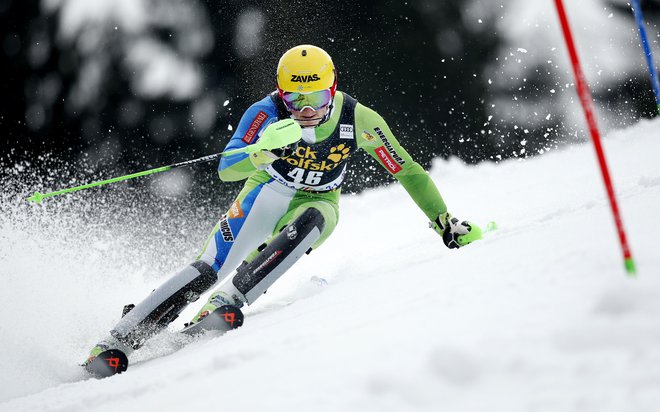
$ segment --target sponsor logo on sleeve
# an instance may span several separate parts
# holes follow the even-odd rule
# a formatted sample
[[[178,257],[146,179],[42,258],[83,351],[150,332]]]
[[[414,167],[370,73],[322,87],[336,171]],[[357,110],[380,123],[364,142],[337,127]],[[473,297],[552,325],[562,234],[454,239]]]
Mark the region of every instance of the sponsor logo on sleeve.
[[[375,152],[381,162],[392,174],[396,174],[402,169],[400,165],[396,163],[390,154],[383,145],[375,150]]]
[[[353,125],[349,124],[340,124],[340,139],[353,139],[354,137],[353,129]]]
[[[236,200],[230,207],[228,213],[229,218],[242,218],[244,217],[244,213],[238,200]]]
[[[268,116],[264,111],[260,111],[255,117],[242,139],[246,144],[252,144],[254,141],[260,128],[263,124],[268,118]]]
[[[372,135],[366,131],[363,131],[361,135],[363,139],[364,139],[369,142],[373,142],[372,143],[376,141],[376,138]]]
[[[227,216],[223,216],[220,221],[220,230],[222,235],[225,242],[234,242],[234,236],[228,221]]]
[[[378,135],[380,139],[383,143],[388,152],[391,156],[399,165],[403,165],[406,163],[396,152],[387,138],[383,132],[379,127],[375,127],[374,130]]]

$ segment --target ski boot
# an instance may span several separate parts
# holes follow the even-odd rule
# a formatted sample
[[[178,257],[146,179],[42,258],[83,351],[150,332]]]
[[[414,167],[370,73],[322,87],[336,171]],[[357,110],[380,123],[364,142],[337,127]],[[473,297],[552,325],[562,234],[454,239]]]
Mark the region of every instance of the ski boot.
[[[128,363],[127,353],[130,353],[131,349],[115,339],[107,339],[97,344],[90,352],[87,359],[81,364],[89,374],[97,378],[104,378],[127,371]]]
[[[240,309],[244,303],[238,299],[234,299],[224,292],[220,291],[213,294],[205,305],[201,309],[191,322],[185,324],[184,329],[180,332],[190,335],[197,335],[212,330],[220,331],[224,333],[232,329],[240,327],[243,323],[244,317]]]

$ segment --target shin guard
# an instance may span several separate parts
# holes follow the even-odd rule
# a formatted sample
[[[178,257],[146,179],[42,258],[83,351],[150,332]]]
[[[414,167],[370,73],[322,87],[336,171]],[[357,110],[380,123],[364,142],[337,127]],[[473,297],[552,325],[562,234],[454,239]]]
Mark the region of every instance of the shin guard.
[[[185,268],[155,290],[145,299],[129,311],[120,321],[110,333],[118,341],[134,349],[138,349],[145,341],[177,318],[179,314],[188,304],[197,300],[200,296],[217,282],[217,274],[213,268],[205,262],[198,261]]]
[[[232,284],[243,296],[248,304],[252,303],[260,296],[284,273],[301,257],[305,254],[320,237],[324,227],[324,219],[320,211],[314,208],[309,208],[281,231],[250,263],[245,262],[237,268],[236,273],[232,280]]]

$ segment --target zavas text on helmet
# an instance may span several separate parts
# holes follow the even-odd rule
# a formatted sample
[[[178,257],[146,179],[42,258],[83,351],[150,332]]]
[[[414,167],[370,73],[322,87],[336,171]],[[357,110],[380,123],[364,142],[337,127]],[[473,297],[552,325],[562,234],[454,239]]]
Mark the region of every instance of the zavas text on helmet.
[[[319,74],[305,75],[297,75],[293,74],[290,81],[292,82],[305,83],[319,81],[320,79],[318,75]]]

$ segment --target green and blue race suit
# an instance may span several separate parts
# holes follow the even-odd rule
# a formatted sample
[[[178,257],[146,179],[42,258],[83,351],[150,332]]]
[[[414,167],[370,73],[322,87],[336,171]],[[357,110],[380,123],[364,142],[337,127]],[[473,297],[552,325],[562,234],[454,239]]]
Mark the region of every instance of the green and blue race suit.
[[[256,255],[258,246],[274,235],[308,208],[315,207],[322,213],[325,220],[325,228],[320,239],[314,245],[314,249],[324,242],[337,225],[341,188],[352,153],[359,149],[365,150],[389,173],[399,181],[430,221],[446,211],[446,206],[436,186],[427,173],[401,146],[387,124],[379,114],[342,92],[337,92],[329,118],[326,122],[314,128],[305,128],[297,150],[292,155],[276,160],[264,170],[257,170],[245,153],[222,158],[219,167],[219,177],[225,181],[247,180],[237,198],[215,227],[199,257],[218,270],[220,280],[244,260],[248,261]],[[225,150],[241,148],[256,142],[268,125],[290,116],[274,92],[252,105],[244,114]]]

